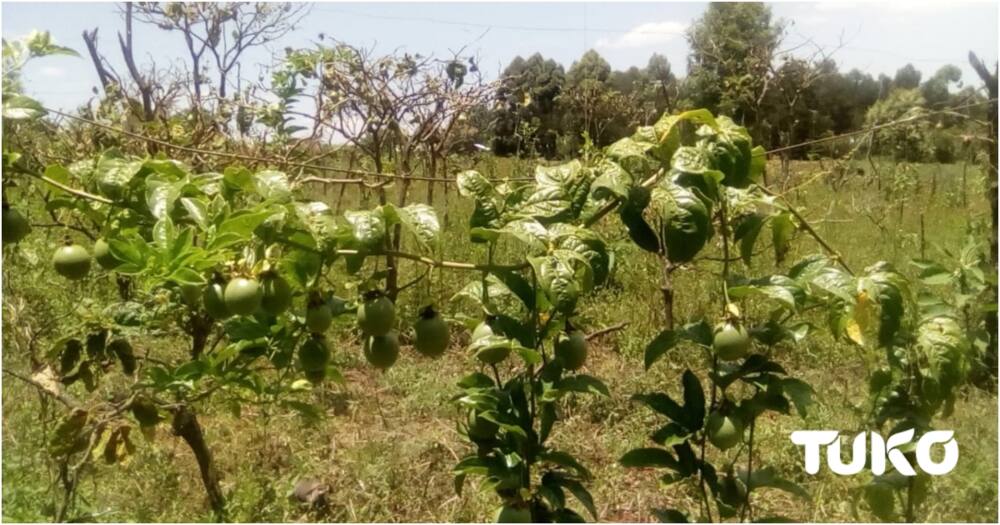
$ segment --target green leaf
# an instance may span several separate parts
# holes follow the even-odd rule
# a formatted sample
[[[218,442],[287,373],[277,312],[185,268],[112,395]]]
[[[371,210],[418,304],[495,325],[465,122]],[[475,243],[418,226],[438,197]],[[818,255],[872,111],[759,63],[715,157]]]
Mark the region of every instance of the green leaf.
[[[696,430],[702,426],[706,413],[704,392],[697,376],[689,370],[685,370],[682,376],[684,403],[684,409],[687,419],[688,424],[686,425],[689,429]]]
[[[610,397],[610,393],[607,386],[601,381],[595,377],[583,374],[578,374],[573,376],[565,377],[559,381],[559,388],[570,391],[585,393],[594,393],[602,395],[606,397]]]
[[[573,470],[579,476],[584,479],[590,478],[592,474],[577,460],[571,455],[565,452],[553,450],[548,450],[539,455],[539,459]]]
[[[752,182],[758,183],[763,180],[763,178],[766,168],[767,157],[764,148],[761,146],[755,146],[751,151],[751,156],[749,178]]]
[[[189,217],[200,227],[203,228],[207,227],[209,218],[207,204],[203,199],[188,197],[181,197],[179,200],[182,205],[187,212]]]
[[[415,203],[402,208],[395,208],[398,217],[404,228],[413,233],[415,237],[423,248],[430,249],[435,246],[440,234],[440,224],[435,211],[432,207],[425,204]]]
[[[761,488],[769,487],[784,491],[805,499],[810,499],[808,492],[801,486],[777,475],[774,467],[767,466],[753,471],[748,480],[746,471],[742,469],[738,471],[738,476],[744,483],[749,491]]]
[[[744,263],[748,266],[750,265],[754,246],[761,230],[765,223],[770,218],[758,213],[753,213],[742,218],[735,228],[734,235],[734,240],[739,242],[740,255]]]
[[[650,394],[635,394],[632,399],[643,403],[653,410],[682,425],[692,431],[697,430],[700,426],[700,420],[696,425],[686,410],[686,409],[674,401],[670,396],[665,393],[654,393]]]
[[[919,259],[911,261],[911,264],[917,267],[920,271],[919,278],[924,284],[931,285],[943,285],[951,283],[953,279],[953,274],[940,264],[929,260]]]
[[[781,379],[781,386],[783,390],[793,402],[800,417],[806,418],[808,406],[812,404],[812,395],[814,392],[813,388],[807,383],[797,378],[786,377]]]
[[[4,93],[2,115],[4,119],[19,120],[37,119],[48,113],[39,102],[25,95]]]
[[[660,239],[664,246],[667,259],[677,263],[684,263],[692,260],[704,246],[713,233],[710,213],[702,201],[692,192],[676,184],[666,181],[652,190],[650,204],[646,211],[652,222],[659,225]]]
[[[554,166],[536,166],[535,175],[536,185],[517,211],[518,215],[532,217],[544,224],[567,221],[578,217],[586,201],[592,179],[591,171],[583,168],[579,160],[575,159],[567,163]]]
[[[629,190],[634,184],[634,180],[631,174],[618,164],[606,159],[601,161],[597,168],[598,175],[591,186],[591,190],[592,196],[596,199],[603,199],[611,197],[618,199],[623,199],[627,198]]]
[[[678,465],[677,459],[668,451],[663,448],[640,448],[631,450],[624,455],[619,459],[619,463],[624,467],[637,468],[676,468]]]
[[[207,249],[217,249],[247,240],[252,236],[253,231],[265,221],[272,213],[267,210],[243,209],[235,212],[222,221],[217,228],[212,241],[208,244]]]
[[[151,214],[157,219],[161,220],[168,216],[181,193],[185,182],[176,182],[159,175],[152,175],[146,178],[145,189],[146,204],[149,209]]]
[[[369,250],[374,250],[381,249],[384,245],[387,233],[386,221],[382,214],[377,211],[361,210],[363,211],[351,211],[345,212],[344,216],[351,225],[353,237],[360,247]]]
[[[255,174],[253,179],[257,193],[266,199],[278,200],[282,201],[288,199],[291,194],[291,190],[288,176],[282,172],[270,170],[265,170]]]
[[[772,240],[774,251],[775,260],[778,264],[782,262],[790,247],[790,242],[796,227],[789,212],[782,212],[771,217]]]
[[[475,206],[469,223],[470,229],[483,227],[492,228],[499,226],[500,216],[499,204],[497,203],[495,190],[488,180],[476,171],[470,170],[457,174],[456,181],[460,194],[465,197],[474,198]],[[477,237],[470,232],[473,242],[484,242],[484,239]]]
[[[668,351],[674,347],[679,342],[680,338],[678,334],[672,330],[664,330],[653,339],[646,347],[644,353],[644,361],[645,369],[647,370]]]
[[[626,227],[629,235],[633,242],[643,250],[654,253],[660,253],[660,244],[657,234],[645,220],[643,212],[650,202],[650,190],[642,187],[633,187],[629,192],[628,198],[619,206],[619,216]]]

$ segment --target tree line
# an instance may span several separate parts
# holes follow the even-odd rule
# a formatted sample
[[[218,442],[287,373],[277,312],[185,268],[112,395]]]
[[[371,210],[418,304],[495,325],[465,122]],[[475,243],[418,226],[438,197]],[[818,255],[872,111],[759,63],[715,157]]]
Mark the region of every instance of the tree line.
[[[837,50],[816,48],[810,57],[781,48],[785,22],[774,19],[769,6],[759,3],[712,3],[685,35],[690,46],[687,77],[677,78],[665,56],[654,52],[644,68],[632,67],[623,71],[614,70],[596,50],[587,51],[567,68],[538,52],[527,58],[517,57],[503,70],[497,91],[495,107],[480,114],[480,127],[488,132],[480,136],[497,154],[562,158],[576,155],[586,143],[600,148],[622,138],[637,125],[647,125],[660,114],[697,108],[732,116],[736,122],[747,127],[756,142],[770,149],[833,135],[905,117],[918,108],[937,109],[985,99],[974,87],[961,85],[961,69],[946,64],[927,79],[909,62],[891,77],[882,73],[877,77],[857,69],[841,72],[833,58]],[[903,131],[904,138],[875,143],[876,153],[902,156],[910,160],[953,160],[957,146],[939,131],[962,123],[954,118],[912,125]],[[804,149],[790,153],[800,157],[810,152]]]

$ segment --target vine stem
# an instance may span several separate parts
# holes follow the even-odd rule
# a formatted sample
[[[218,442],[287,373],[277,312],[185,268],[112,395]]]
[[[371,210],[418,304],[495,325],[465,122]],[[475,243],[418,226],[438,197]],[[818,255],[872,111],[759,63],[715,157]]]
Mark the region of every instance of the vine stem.
[[[740,518],[741,523],[747,515],[752,521],[753,517],[752,510],[750,506],[751,487],[750,489],[753,468],[753,462],[754,440],[756,417],[754,417],[750,423],[748,446],[747,473],[747,478],[745,496]]]
[[[52,186],[72,195],[97,202],[110,205],[115,205],[115,202],[105,197],[97,195],[72,187],[40,174],[25,172],[29,176],[36,178]]]

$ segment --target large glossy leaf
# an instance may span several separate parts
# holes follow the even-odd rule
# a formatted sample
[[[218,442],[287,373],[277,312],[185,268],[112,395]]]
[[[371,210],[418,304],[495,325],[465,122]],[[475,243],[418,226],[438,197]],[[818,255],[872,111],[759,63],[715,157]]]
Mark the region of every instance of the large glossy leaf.
[[[591,186],[591,190],[594,198],[601,199],[612,197],[619,199],[624,199],[628,197],[629,190],[635,183],[633,176],[624,168],[617,163],[607,159],[603,159],[597,166],[596,171],[598,175]]]
[[[271,170],[267,170],[256,173],[253,179],[257,193],[266,199],[270,199],[282,201],[290,198],[291,190],[288,176],[282,172]]]
[[[476,171],[468,170],[458,174],[456,180],[461,196],[475,199],[475,206],[469,224],[470,228],[496,228],[500,226],[499,222],[501,217],[500,208],[496,198],[495,190],[488,180]],[[484,242],[485,239],[472,235],[472,242]]]
[[[359,211],[351,211],[345,212],[344,216],[350,224],[352,228],[353,239],[358,247],[368,250],[376,250],[384,247],[387,231],[385,219],[380,210],[363,210]]]
[[[156,174],[146,178],[145,185],[146,194],[145,194],[147,206],[151,214],[157,219],[161,220],[168,216],[180,195],[186,182],[172,179],[165,176]]]
[[[693,193],[678,185],[666,181],[652,190],[650,204],[646,211],[649,222],[659,225],[660,239],[663,244],[667,258],[676,263],[683,263],[692,260],[704,246],[713,233],[709,211],[698,197]]]
[[[644,218],[644,212],[650,201],[650,189],[637,186],[630,189],[628,197],[619,207],[619,215],[628,232],[630,237],[641,249],[655,253],[660,253],[660,244],[657,234]]]
[[[784,259],[790,248],[791,240],[796,228],[790,213],[782,212],[771,217],[772,241],[774,252],[775,261],[780,264]]]
[[[39,102],[27,96],[19,94],[9,94],[5,93],[3,97],[2,115],[4,119],[17,120],[21,120],[36,119],[44,116],[47,112]]]
[[[430,206],[420,203],[414,203],[401,208],[386,206],[386,211],[392,210],[396,217],[403,227],[414,235],[420,245],[425,249],[430,249],[436,246],[440,233],[440,224],[435,210]]]
[[[535,172],[536,183],[531,193],[517,211],[518,215],[533,217],[543,224],[567,221],[578,217],[585,203],[593,177],[591,170],[584,169],[580,161],[575,159],[567,163],[554,166],[537,166]]]
[[[626,467],[641,468],[673,468],[677,466],[677,459],[667,450],[660,448],[637,448],[629,451],[619,459],[619,463]]]
[[[578,254],[584,258],[592,271],[594,285],[602,285],[606,280],[610,272],[611,260],[606,244],[599,234],[592,230],[565,224],[557,224],[552,228],[551,235],[558,249],[568,250]]]
[[[540,287],[544,291],[553,307],[558,311],[565,313],[571,313],[574,309],[581,292],[581,287],[576,278],[576,272],[568,258],[552,255],[550,256],[528,258],[534,270]]]
[[[644,353],[644,365],[647,370],[668,351],[674,347],[679,342],[680,338],[679,334],[672,330],[664,330],[653,339],[646,347]]]

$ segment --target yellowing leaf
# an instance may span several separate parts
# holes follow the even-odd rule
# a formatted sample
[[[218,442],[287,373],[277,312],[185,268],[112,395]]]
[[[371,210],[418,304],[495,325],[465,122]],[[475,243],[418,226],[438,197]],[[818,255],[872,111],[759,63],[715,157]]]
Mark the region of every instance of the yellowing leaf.
[[[848,319],[845,327],[845,331],[849,339],[859,345],[864,346],[864,338],[862,330],[860,326],[855,319]]]

